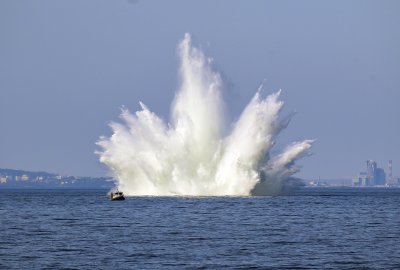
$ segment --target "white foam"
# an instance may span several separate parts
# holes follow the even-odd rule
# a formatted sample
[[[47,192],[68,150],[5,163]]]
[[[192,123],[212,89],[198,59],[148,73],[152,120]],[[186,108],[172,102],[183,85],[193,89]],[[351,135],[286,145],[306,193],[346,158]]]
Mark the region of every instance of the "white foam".
[[[178,48],[181,63],[180,70],[181,85],[172,106],[171,123],[167,124],[140,102],[141,110],[133,114],[123,107],[120,117],[123,123],[110,123],[113,134],[110,138],[101,137],[97,143],[102,148],[98,152],[101,162],[107,165],[113,173],[119,189],[127,195],[160,195],[164,196],[177,195],[212,196],[227,195],[275,194],[279,192],[287,179],[299,169],[293,163],[299,158],[305,155],[313,143],[310,139],[292,144],[276,157],[270,157],[270,151],[279,132],[287,125],[288,121],[280,122],[278,116],[283,104],[279,99],[280,91],[263,99],[259,90],[242,113],[228,136],[223,136],[223,129],[225,124],[221,91],[223,83],[220,75],[213,67],[213,60],[205,56],[202,51],[191,45],[191,37],[186,33]]]

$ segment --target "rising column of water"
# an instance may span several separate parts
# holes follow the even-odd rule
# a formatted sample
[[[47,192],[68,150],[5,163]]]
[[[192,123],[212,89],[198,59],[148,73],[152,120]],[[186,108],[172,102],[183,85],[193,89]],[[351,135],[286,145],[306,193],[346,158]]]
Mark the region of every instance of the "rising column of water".
[[[102,148],[98,152],[101,161],[110,168],[117,182],[118,187],[128,195],[241,195],[278,193],[288,180],[298,169],[294,164],[295,160],[305,155],[312,144],[310,140],[294,143],[277,156],[270,158],[269,154],[275,138],[288,123],[279,121],[278,115],[284,103],[279,98],[280,91],[263,99],[259,90],[242,113],[230,134],[224,138],[222,131],[224,125],[223,104],[221,97],[222,82],[220,74],[213,68],[213,60],[205,56],[202,51],[191,45],[190,34],[186,34],[179,46],[181,86],[177,92],[172,108],[171,123],[167,124],[140,102],[141,110],[133,114],[123,108],[120,117],[124,123],[110,123],[113,133],[110,138],[101,137],[97,144]]]

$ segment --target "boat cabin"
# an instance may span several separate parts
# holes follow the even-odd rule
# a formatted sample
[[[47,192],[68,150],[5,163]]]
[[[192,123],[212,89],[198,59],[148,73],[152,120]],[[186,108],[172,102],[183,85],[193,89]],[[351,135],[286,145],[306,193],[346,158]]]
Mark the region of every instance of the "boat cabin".
[[[123,192],[116,190],[118,191],[112,191],[110,194],[110,200],[125,200],[125,198],[123,194]]]

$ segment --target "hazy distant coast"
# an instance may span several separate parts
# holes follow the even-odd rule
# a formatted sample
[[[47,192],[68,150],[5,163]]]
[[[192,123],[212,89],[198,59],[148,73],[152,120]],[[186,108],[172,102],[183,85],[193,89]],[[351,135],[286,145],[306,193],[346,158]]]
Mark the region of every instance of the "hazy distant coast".
[[[113,179],[108,177],[90,177],[68,176],[63,176],[58,174],[45,172],[35,172],[22,170],[4,169],[0,169],[0,189],[3,188],[101,188],[108,189],[113,187],[114,185]]]
[[[110,189],[115,186],[113,178],[109,177],[90,177],[68,176],[63,176],[55,173],[43,172],[35,172],[23,170],[5,169],[0,169],[0,189],[9,188],[34,188],[38,189],[43,188],[77,188],[81,189],[90,188]],[[306,188],[307,187],[311,188],[314,187],[316,188],[321,187],[326,188],[333,187],[331,188],[344,187],[360,187],[358,186],[354,186],[351,179],[330,179],[308,180],[302,180]],[[378,187],[383,187],[381,186],[368,186],[369,188]],[[400,187],[400,185],[393,185],[390,187]]]

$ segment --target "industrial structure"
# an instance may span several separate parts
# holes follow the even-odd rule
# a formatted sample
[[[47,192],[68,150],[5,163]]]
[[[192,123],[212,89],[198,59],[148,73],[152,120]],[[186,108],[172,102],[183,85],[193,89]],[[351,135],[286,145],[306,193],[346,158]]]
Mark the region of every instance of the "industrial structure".
[[[389,160],[388,167],[388,175],[387,184],[390,185],[395,185],[395,180],[393,176],[392,165],[392,160]]]
[[[361,173],[357,176],[352,179],[352,182],[353,186],[375,186],[394,185],[394,179],[392,173],[392,163],[391,159],[389,162],[388,169],[388,176],[386,179],[386,174],[384,170],[383,169],[378,167],[376,162],[372,160],[368,160],[367,162],[366,160],[366,171]]]

